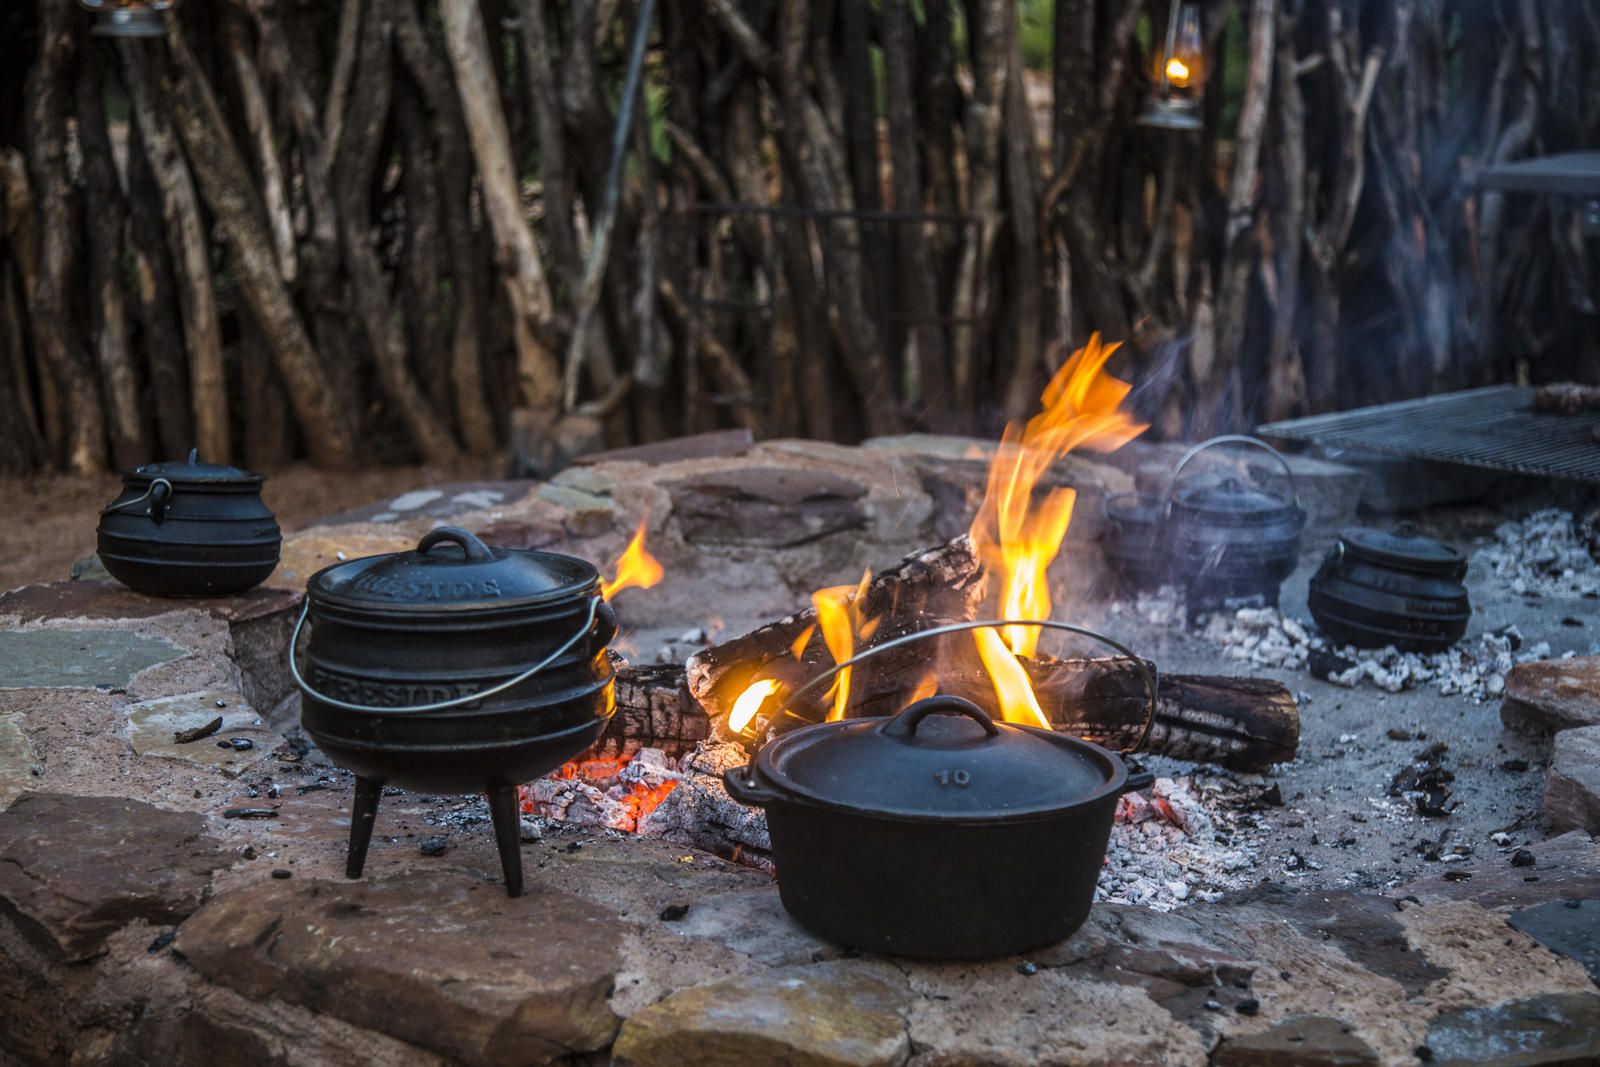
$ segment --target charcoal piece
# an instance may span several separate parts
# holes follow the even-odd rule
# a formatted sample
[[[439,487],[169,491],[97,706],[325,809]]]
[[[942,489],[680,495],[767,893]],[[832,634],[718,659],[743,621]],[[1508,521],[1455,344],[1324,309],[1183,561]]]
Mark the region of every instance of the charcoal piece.
[[[1345,672],[1357,666],[1356,661],[1324,649],[1312,648],[1309,652],[1307,666],[1310,674],[1319,680],[1328,681],[1331,676]]]
[[[432,835],[422,840],[419,844],[418,849],[421,855],[432,857],[443,855],[448,849],[447,837],[440,835]]]

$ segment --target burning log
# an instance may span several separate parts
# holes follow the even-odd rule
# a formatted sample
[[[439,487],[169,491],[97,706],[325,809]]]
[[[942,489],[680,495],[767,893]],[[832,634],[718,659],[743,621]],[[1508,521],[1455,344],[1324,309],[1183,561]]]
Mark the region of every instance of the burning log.
[[[698,742],[711,736],[710,718],[690,694],[682,668],[675,665],[623,665],[618,661],[615,687],[616,711],[597,744],[582,758],[605,759],[630,759],[645,747],[657,748],[674,758],[694,749]]]
[[[881,621],[873,636],[882,641],[948,618],[972,619],[987,589],[983,569],[969,538],[963,534],[940,546],[913,554],[875,576],[868,584],[861,605],[862,617]],[[814,606],[719,645],[697,652],[686,663],[688,693],[714,718],[725,717],[744,688],[758,677],[776,677],[792,689],[833,664],[820,631]],[[915,657],[905,657],[907,667],[931,662],[928,649],[917,649]],[[873,674],[894,674],[886,665]]]

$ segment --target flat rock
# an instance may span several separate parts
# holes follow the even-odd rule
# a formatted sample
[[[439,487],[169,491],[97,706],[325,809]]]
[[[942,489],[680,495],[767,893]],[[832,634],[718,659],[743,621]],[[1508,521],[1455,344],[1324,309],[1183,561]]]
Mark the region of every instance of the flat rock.
[[[1362,1067],[1379,1063],[1377,1053],[1345,1023],[1333,1018],[1314,1016],[1289,1016],[1265,1031],[1229,1038],[1218,1048],[1211,1061],[1214,1067]]]
[[[0,688],[124,688],[139,671],[180,658],[185,652],[169,642],[122,630],[89,630],[37,629],[0,632]]]
[[[220,895],[180,928],[175,946],[206,978],[253,998],[275,998],[316,1010],[471,1064],[492,1067],[540,1063],[609,1045],[618,1025],[608,1001],[618,968],[621,927],[609,912],[564,893],[534,891],[518,899],[460,869],[438,868],[382,882],[265,881]]]
[[[1590,834],[1600,834],[1600,725],[1563,730],[1556,736],[1546,779],[1544,810],[1549,827],[1556,833],[1577,829]]]
[[[666,929],[685,937],[712,941],[770,966],[791,965],[838,957],[844,949],[816,937],[799,926],[784,909],[774,886],[765,886],[754,889],[716,894],[694,900],[684,918],[663,925]]]
[[[326,527],[313,527],[284,540],[279,567],[267,581],[272,587],[300,592],[305,589],[308,579],[322,568],[341,562],[373,555],[413,549],[421,535],[406,529],[369,525],[365,527],[330,528]]]
[[[1549,900],[1600,895],[1600,846],[1586,833],[1575,831],[1525,846],[1535,859],[1533,867],[1513,867],[1507,854],[1484,853],[1467,862],[1450,865],[1453,871],[1472,875],[1464,880],[1446,880],[1441,874],[1419,879],[1388,891],[1391,897],[1416,896],[1425,904],[1440,900],[1469,900],[1486,908],[1524,907]]]
[[[1501,708],[1501,720],[1506,727],[1527,733],[1547,733],[1600,724],[1600,655],[1567,659],[1556,659],[1518,664],[1505,676],[1506,686]]]
[[[153,925],[172,925],[198,908],[209,887],[212,871],[229,863],[215,840],[203,834],[204,818],[197,813],[167,811],[130,799],[39,793],[21,795],[0,817],[0,912],[16,917],[29,935],[71,961],[89,959],[102,951],[109,935],[138,919]]]
[[[776,1063],[824,1067],[890,1067],[905,1063],[912,1049],[903,1018],[893,1007],[897,991],[873,977],[852,972],[809,970],[802,972],[776,972],[684,989],[630,1017],[624,1024],[613,1051],[619,1060],[641,1067],[674,1067],[681,1064],[728,1065]]]
[[[547,483],[540,486],[535,495],[539,501],[559,509],[563,528],[570,536],[582,538],[599,536],[612,528],[616,520],[616,504],[609,496],[567,484]]]
[[[1432,1022],[1426,1041],[1434,1067],[1584,1067],[1600,1062],[1600,996],[1568,993],[1544,995],[1487,1006],[1469,1008],[1441,1014]]]
[[[24,717],[22,712],[0,714],[0,811],[4,811],[11,802],[32,787],[37,765],[32,747],[22,727]]]
[[[861,501],[868,489],[854,480],[828,471],[776,466],[736,468],[666,483],[672,497],[674,515],[687,541],[699,544],[729,544],[777,547],[797,545],[834,533],[867,525],[868,515]]]
[[[528,494],[537,483],[527,480],[461,482],[416,489],[394,497],[333,514],[316,521],[312,526],[335,526],[356,523],[384,524],[419,518],[447,520],[462,514],[512,505]]]
[[[141,702],[127,707],[131,745],[138,756],[174,759],[218,770],[230,777],[236,777],[267,757],[283,743],[283,737],[259,723],[259,716],[241,694],[226,691],[208,690]],[[215,734],[192,742],[177,743],[175,733],[203,726],[218,717],[223,718],[223,725]],[[253,746],[242,751],[231,747],[224,748],[219,745],[234,738],[248,739]]]
[[[611,462],[634,462],[656,465],[693,459],[730,458],[740,456],[750,451],[754,443],[752,433],[747,429],[730,429],[672,438],[643,445],[600,451],[577,457],[573,461],[575,468]]]
[[[1551,950],[1581,964],[1596,983],[1600,985],[1600,899],[1551,901],[1512,913],[1507,920],[1511,926],[1533,938]]]
[[[259,587],[231,597],[161,598],[137,593],[110,579],[92,580],[59,580],[27,586],[0,595],[0,617],[13,616],[23,624],[50,619],[93,619],[97,620],[144,619],[175,611],[198,611],[229,622],[243,622],[289,610],[298,603],[298,592],[279,588]]]

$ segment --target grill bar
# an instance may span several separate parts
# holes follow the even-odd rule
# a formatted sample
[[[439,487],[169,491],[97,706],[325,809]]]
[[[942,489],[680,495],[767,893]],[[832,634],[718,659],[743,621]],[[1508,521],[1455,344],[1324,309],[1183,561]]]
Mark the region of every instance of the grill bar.
[[[1591,434],[1600,412],[1586,412],[1570,415],[1534,410],[1534,387],[1502,385],[1457,392],[1343,412],[1320,415],[1259,426],[1257,432],[1263,436],[1315,442],[1321,445],[1409,458],[1447,462],[1530,475],[1600,483],[1600,445]]]

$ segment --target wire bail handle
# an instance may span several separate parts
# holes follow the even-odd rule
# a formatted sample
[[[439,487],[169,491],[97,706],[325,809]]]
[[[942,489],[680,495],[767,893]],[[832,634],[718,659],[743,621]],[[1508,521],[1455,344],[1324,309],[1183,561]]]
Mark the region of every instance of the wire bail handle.
[[[800,698],[815,690],[841,671],[870,659],[883,652],[928,638],[952,633],[1017,626],[1032,626],[1076,634],[1099,642],[1115,650],[1132,662],[1145,686],[1148,696],[1148,710],[1144,725],[1135,744],[1121,751],[1125,756],[1138,752],[1147,742],[1154,725],[1158,709],[1158,686],[1157,673],[1151,665],[1122,643],[1100,632],[1078,625],[1051,620],[991,619],[957,622],[914,632],[873,646],[831,667],[790,694],[783,704],[787,708],[792,708]]]
[[[1253,446],[1265,451],[1278,461],[1288,480],[1294,505],[1303,510],[1292,468],[1287,459],[1283,454],[1261,439],[1247,435],[1237,434],[1228,434],[1214,437],[1189,449],[1175,466],[1165,498],[1165,511],[1170,515],[1174,501],[1174,496],[1181,472],[1188,463],[1202,452],[1220,444],[1239,444]]]

